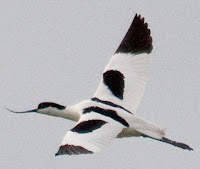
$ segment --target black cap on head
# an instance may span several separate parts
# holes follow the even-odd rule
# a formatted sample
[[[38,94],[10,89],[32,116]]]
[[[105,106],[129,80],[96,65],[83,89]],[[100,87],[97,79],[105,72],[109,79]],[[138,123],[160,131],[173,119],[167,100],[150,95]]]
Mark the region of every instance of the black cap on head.
[[[65,106],[60,105],[52,102],[43,102],[38,105],[38,109],[42,109],[50,107],[53,107],[58,109],[61,110],[65,109]]]

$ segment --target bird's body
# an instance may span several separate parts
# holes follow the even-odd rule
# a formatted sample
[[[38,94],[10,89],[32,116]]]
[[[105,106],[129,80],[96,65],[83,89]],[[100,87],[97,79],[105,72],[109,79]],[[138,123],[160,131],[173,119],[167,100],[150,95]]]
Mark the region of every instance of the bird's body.
[[[17,113],[23,113],[34,112],[68,119],[77,122],[75,126],[66,134],[56,155],[60,155],[67,154],[71,155],[78,154],[87,154],[99,152],[115,138],[131,137],[136,136],[141,136],[150,138],[164,142],[184,149],[193,150],[188,145],[170,140],[163,136],[166,134],[164,129],[153,124],[136,116],[136,110],[143,96],[148,76],[148,69],[151,62],[152,40],[148,26],[141,17],[136,14],[128,31],[115,53],[111,58],[103,73],[99,86],[93,96],[89,99],[83,101],[73,106],[68,106],[66,107],[55,103],[49,102],[40,103],[37,109],[21,112],[14,112]]]

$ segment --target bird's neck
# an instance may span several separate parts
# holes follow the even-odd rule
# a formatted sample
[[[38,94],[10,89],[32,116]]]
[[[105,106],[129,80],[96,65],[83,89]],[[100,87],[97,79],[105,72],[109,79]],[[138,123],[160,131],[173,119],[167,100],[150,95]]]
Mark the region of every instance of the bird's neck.
[[[66,107],[65,111],[64,109],[64,114],[63,115],[65,116],[62,116],[62,112],[61,115],[60,117],[68,119],[74,121],[78,121],[80,117],[80,114],[78,110],[72,106],[68,106],[70,107]]]
[[[63,118],[74,121],[78,121],[80,117],[79,111],[73,106],[68,106],[70,107],[66,107],[66,108],[61,110],[56,108],[47,108],[38,112],[38,113],[45,114],[51,116]]]

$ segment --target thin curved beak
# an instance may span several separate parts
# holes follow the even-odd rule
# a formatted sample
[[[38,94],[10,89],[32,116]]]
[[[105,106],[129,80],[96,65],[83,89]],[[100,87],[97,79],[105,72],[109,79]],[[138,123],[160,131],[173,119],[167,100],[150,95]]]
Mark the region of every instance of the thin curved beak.
[[[37,112],[38,109],[29,110],[25,111],[19,112],[14,111],[7,108],[4,108],[13,113],[20,113],[18,114],[23,113],[30,113]]]

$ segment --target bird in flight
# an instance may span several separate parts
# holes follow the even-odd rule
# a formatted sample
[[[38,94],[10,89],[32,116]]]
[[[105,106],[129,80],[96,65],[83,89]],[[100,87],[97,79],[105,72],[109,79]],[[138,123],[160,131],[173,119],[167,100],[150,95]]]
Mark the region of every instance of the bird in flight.
[[[50,102],[44,102],[39,104],[37,109],[19,112],[13,111],[9,109],[8,110],[14,113],[38,113],[68,119],[77,122],[75,126],[71,130],[67,132],[55,156],[68,154],[69,155],[90,154],[98,152],[108,145],[114,138],[119,138],[139,136],[156,140],[167,143],[180,148],[189,150],[193,150],[191,147],[185,144],[168,139],[165,135],[165,130],[162,128],[135,115],[138,106],[143,96],[148,77],[148,70],[151,60],[151,54],[153,47],[151,34],[147,24],[141,16],[136,14],[126,34],[121,43],[105,68],[102,75],[99,86],[92,98],[83,101],[73,106],[65,106]]]

